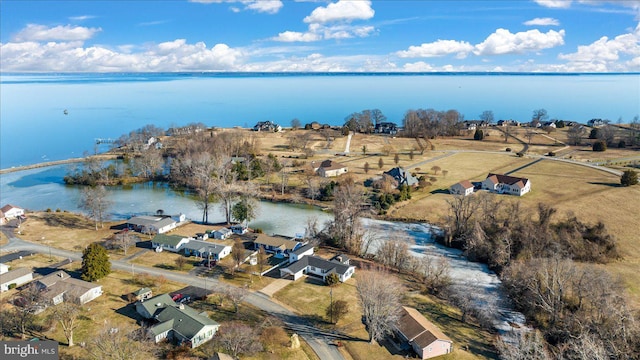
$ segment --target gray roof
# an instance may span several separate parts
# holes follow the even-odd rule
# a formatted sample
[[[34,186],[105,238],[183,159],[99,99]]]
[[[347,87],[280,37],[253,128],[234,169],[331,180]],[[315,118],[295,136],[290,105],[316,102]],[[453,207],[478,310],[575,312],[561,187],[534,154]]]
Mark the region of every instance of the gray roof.
[[[315,247],[311,244],[306,244],[308,245],[305,245],[292,252],[294,254],[299,255]]]
[[[171,319],[164,322],[159,323],[149,328],[149,331],[155,336],[156,336],[172,329],[173,327],[174,321],[175,320]]]
[[[37,279],[37,282],[41,283],[43,285],[48,288],[49,287],[60,281],[70,278],[70,274],[69,276],[65,271],[60,270],[52,273],[39,279]]]
[[[159,228],[176,222],[170,217],[145,216],[137,216],[129,219],[126,224],[129,224],[139,226],[154,226]]]
[[[176,304],[171,298],[168,294],[161,294],[153,297],[142,302],[137,303],[137,306],[143,307],[147,312],[153,316],[158,310],[168,306],[176,306]]]
[[[2,274],[0,274],[0,283],[5,284],[5,283],[9,283],[28,274],[30,274],[34,272],[29,268],[19,268]]]
[[[185,237],[178,235],[173,235],[157,234],[152,240],[153,243],[157,243],[163,245],[171,246],[172,247],[176,247]]]
[[[418,179],[414,177],[411,173],[400,167],[396,167],[384,173],[394,178],[398,182],[399,186],[404,185],[412,186],[418,184]]]
[[[152,290],[150,288],[144,287],[132,292],[133,295],[139,296],[148,293],[152,292]]]
[[[302,270],[308,266],[311,266],[325,270],[327,274],[334,272],[340,275],[344,275],[348,270],[350,266],[341,263],[336,261],[328,260],[315,256],[304,256],[304,257],[285,268],[284,269],[288,270],[294,273],[296,273]]]
[[[183,248],[197,251],[203,253],[205,252],[213,254],[220,254],[224,249],[224,248],[229,246],[217,244],[199,240],[191,240],[183,246]]]
[[[183,305],[178,306],[168,306],[160,310],[155,317],[159,322],[163,323],[169,321],[173,321],[172,329],[188,339],[192,339],[204,326],[211,325],[219,325],[218,323],[207,316],[199,313],[189,306]]]

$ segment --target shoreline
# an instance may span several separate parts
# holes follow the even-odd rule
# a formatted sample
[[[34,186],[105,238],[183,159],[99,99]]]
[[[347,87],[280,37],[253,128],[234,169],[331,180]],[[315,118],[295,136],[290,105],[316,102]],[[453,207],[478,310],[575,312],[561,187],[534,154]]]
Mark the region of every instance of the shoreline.
[[[5,174],[33,169],[53,166],[67,164],[76,163],[84,161],[88,158],[94,157],[98,157],[106,160],[115,159],[117,155],[100,154],[102,155],[94,155],[87,157],[73,158],[37,163],[29,165],[23,165],[4,169],[0,169],[0,175]]]

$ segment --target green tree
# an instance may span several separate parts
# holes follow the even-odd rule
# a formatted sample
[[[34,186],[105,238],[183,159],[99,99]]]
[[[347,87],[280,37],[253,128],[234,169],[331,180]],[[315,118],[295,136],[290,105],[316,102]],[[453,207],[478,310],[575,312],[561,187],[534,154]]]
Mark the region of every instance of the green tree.
[[[599,130],[597,128],[593,128],[590,132],[589,137],[589,139],[597,139],[599,136]]]
[[[601,140],[599,140],[594,143],[592,147],[593,151],[599,152],[603,152],[606,151],[607,147],[606,142]]]
[[[621,177],[621,185],[626,187],[627,186],[635,185],[638,184],[638,174],[633,170],[629,169],[629,170],[624,171]]]
[[[365,145],[362,146],[362,151],[363,155],[366,155],[367,151],[367,146]]]
[[[325,282],[327,285],[328,286],[332,287],[340,283],[340,281],[339,277],[336,273],[332,273],[325,277]]]
[[[232,210],[232,217],[237,221],[242,223],[250,221],[256,217],[257,213],[257,203],[253,198],[243,197],[240,201],[233,205]]]
[[[81,277],[83,280],[92,282],[107,276],[111,271],[111,264],[106,249],[98,243],[92,243],[83,250],[81,273]]]
[[[477,128],[474,134],[474,140],[483,140],[484,136],[483,130]]]

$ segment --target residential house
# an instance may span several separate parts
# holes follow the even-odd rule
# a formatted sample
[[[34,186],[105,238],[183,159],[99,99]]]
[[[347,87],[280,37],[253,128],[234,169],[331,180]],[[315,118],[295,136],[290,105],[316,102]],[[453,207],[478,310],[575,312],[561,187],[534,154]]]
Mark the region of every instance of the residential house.
[[[209,232],[206,232],[202,233],[198,233],[194,234],[197,235],[194,237],[198,240],[200,240],[204,241],[208,239],[210,235],[210,233]]]
[[[541,125],[544,128],[548,127],[551,128],[557,128],[556,121],[544,121],[546,122],[542,122]]]
[[[43,297],[48,300],[51,304],[56,305],[65,301],[71,301],[78,304],[83,305],[95,299],[103,294],[102,286],[89,282],[78,279],[72,278],[69,274],[64,271],[60,270],[38,279],[34,282],[38,288],[43,291]]]
[[[325,281],[326,277],[333,273],[337,274],[341,282],[344,282],[351,278],[355,271],[355,266],[349,265],[350,259],[344,255],[337,255],[328,260],[313,255],[313,246],[306,245],[291,253],[288,266],[280,269],[280,273],[281,277],[291,277],[294,281],[306,274],[318,277]]]
[[[502,194],[509,194],[521,196],[527,193],[531,190],[531,182],[529,179],[498,174],[489,173],[487,177],[481,184],[482,189],[483,189]]]
[[[462,130],[467,130],[471,131],[475,130],[479,128],[484,128],[489,126],[489,122],[482,120],[466,120],[462,122],[459,125]]]
[[[417,178],[410,173],[404,169],[400,167],[396,167],[384,173],[390,176],[395,179],[398,183],[399,187],[403,185],[412,186],[417,186],[419,182]]]
[[[275,132],[279,132],[282,130],[281,126],[277,124],[270,121],[259,121],[253,128],[254,131],[264,131]]]
[[[394,135],[398,133],[398,128],[396,124],[392,122],[383,122],[376,124],[374,130],[375,133],[384,134]]]
[[[229,229],[233,232],[231,233],[241,235],[248,232],[248,227],[242,224],[237,224],[230,226],[230,228]]]
[[[129,219],[126,224],[129,228],[142,233],[153,234],[162,234],[174,229],[177,227],[177,221],[171,217],[167,216],[136,216]]]
[[[215,239],[223,240],[226,239],[233,233],[230,229],[226,228],[222,228],[212,232],[214,240]]]
[[[473,194],[474,188],[473,184],[468,180],[464,180],[462,181],[452,185],[449,189],[450,194],[459,195],[467,196]]]
[[[511,119],[509,120],[500,120],[497,122],[497,126],[516,126],[516,127],[520,126],[520,122]]]
[[[3,263],[0,263],[0,274],[3,274],[8,272],[9,270],[9,266]]]
[[[401,316],[395,329],[401,339],[410,345],[421,359],[427,359],[450,353],[453,349],[453,342],[439,328],[429,321],[419,312],[413,308],[403,306],[401,312]]]
[[[609,120],[597,119],[592,119],[587,122],[587,124],[588,126],[593,127],[600,127],[608,124],[609,122]]]
[[[180,344],[188,344],[191,348],[195,348],[212,339],[219,328],[219,324],[207,316],[206,312],[198,313],[195,309],[183,304],[176,304],[168,294],[161,294],[144,301],[140,301],[136,303],[136,311],[142,316],[147,319],[153,319],[156,323],[148,328],[148,335],[157,343],[166,339],[175,341]]]
[[[222,259],[230,254],[232,250],[231,246],[221,244],[217,244],[209,242],[197,240],[190,240],[181,247],[183,248],[186,256],[195,256],[212,260],[218,261]]]
[[[140,301],[144,301],[151,298],[153,295],[152,296],[152,292],[151,288],[143,287],[131,293],[132,294],[134,299]]]
[[[0,292],[8,291],[10,286],[14,284],[16,287],[29,282],[33,280],[33,273],[31,269],[25,268],[19,268],[14,270],[13,270],[0,274]]]
[[[320,163],[318,163],[312,160],[311,165],[314,171],[315,172],[322,177],[333,177],[341,175],[348,172],[348,168],[344,165],[332,160],[325,160]]]
[[[318,130],[322,128],[322,125],[316,121],[314,121],[310,123],[305,125],[305,129],[310,130],[308,129],[314,130]]]
[[[152,247],[158,252],[165,250],[178,253],[181,250],[183,245],[187,244],[190,240],[190,238],[178,235],[173,235],[157,234],[151,241]]]
[[[5,220],[9,220],[24,216],[25,212],[25,210],[16,206],[9,204],[8,204],[0,208],[0,209],[4,215]]]
[[[303,243],[298,241],[288,239],[283,237],[275,236],[269,236],[265,234],[259,234],[254,241],[254,250],[259,250],[257,249],[262,248],[268,253],[272,253],[278,256],[288,256],[292,252],[303,246]]]

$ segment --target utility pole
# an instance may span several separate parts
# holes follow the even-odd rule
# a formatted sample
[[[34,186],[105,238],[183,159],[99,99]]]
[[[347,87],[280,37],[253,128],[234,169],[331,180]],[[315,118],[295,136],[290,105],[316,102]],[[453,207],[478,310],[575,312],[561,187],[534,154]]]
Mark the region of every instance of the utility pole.
[[[330,287],[330,320],[333,325],[333,306],[332,295],[332,291],[333,287]]]

